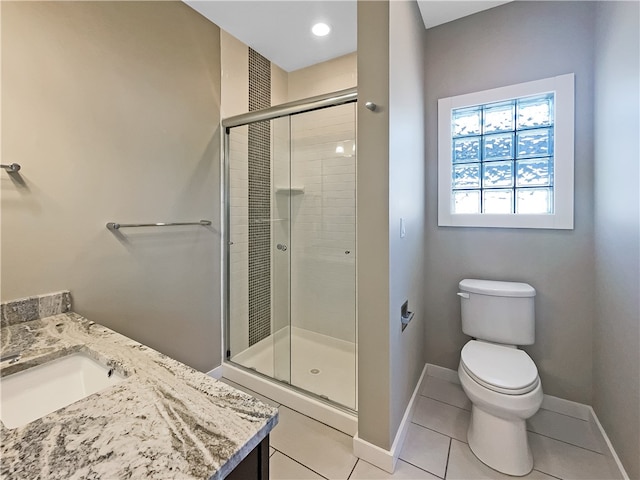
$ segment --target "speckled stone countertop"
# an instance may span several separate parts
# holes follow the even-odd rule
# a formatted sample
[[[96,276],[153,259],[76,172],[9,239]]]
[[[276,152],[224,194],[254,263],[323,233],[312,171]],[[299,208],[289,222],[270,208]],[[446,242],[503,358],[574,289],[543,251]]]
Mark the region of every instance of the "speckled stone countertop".
[[[5,376],[78,351],[82,351],[128,377],[122,382],[21,427],[10,429],[0,424],[0,479],[110,479],[123,478],[146,479],[223,479],[256,446],[265,438],[277,422],[277,409],[111,330],[71,312],[46,317],[18,323],[4,322],[1,331],[1,351],[3,355],[19,350],[22,356],[18,363],[0,366],[0,376]]]

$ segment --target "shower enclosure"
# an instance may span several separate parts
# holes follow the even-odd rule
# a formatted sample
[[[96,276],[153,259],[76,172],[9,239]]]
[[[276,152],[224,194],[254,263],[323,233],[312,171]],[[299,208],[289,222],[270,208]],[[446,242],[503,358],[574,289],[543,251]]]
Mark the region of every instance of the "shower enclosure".
[[[356,107],[356,89],[350,89],[252,112],[223,120],[225,135],[225,323],[226,361],[246,371],[351,412],[357,410],[356,327]]]

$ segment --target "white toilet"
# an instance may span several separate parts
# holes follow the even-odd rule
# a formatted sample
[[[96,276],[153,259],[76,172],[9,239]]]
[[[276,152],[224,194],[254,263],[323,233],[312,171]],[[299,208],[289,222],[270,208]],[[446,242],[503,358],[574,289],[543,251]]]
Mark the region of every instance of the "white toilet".
[[[510,475],[521,476],[528,474],[533,469],[533,457],[527,441],[526,420],[535,414],[542,403],[543,393],[536,365],[526,352],[516,346],[534,344],[535,336],[534,301],[536,291],[529,284],[486,280],[466,279],[459,282],[463,333],[475,338],[463,346],[458,373],[463,388],[472,403],[472,414],[467,436],[470,448],[482,462],[496,470]]]

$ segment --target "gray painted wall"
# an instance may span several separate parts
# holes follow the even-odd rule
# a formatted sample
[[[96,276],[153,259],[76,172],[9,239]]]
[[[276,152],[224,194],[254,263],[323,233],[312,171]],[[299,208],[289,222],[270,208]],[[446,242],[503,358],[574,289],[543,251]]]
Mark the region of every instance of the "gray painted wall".
[[[536,288],[536,344],[526,349],[537,364],[545,393],[588,404],[592,397],[592,328],[594,319],[593,198],[593,32],[595,4],[590,2],[514,2],[428,30],[426,36],[426,178],[427,184],[426,207],[426,332],[425,349],[428,362],[454,369],[458,366],[460,349],[468,339],[461,331],[457,283],[464,278],[483,278],[528,282]],[[575,72],[575,229],[571,231],[515,229],[437,227],[437,100],[441,98],[553,76]]]
[[[595,99],[595,204],[596,312],[594,331],[594,385],[593,406],[630,478],[640,478],[640,312],[639,303],[640,241],[640,197],[639,193],[640,157],[639,137],[640,125],[638,108],[640,104],[640,10],[638,2],[599,2],[597,8],[596,40]]]
[[[219,136],[220,56],[219,29],[182,2],[2,2],[2,160],[23,164],[19,177],[2,174],[2,300],[6,300],[70,288],[75,311],[203,371],[220,364],[219,292],[220,288],[219,235],[215,228],[187,227],[124,230],[115,235],[104,228],[107,221],[126,223],[199,220],[204,217],[219,225]]]
[[[359,438],[385,449],[389,449],[391,444],[390,408],[390,395],[391,381],[390,375],[389,310],[389,156],[389,83],[388,79],[389,65],[389,1],[358,1],[358,80],[359,98],[357,114],[358,145],[357,150],[357,209],[358,343],[358,394]],[[377,113],[371,112],[364,107],[365,101],[372,101],[381,107]]]
[[[422,300],[423,284],[424,212],[424,178],[423,39],[424,31],[416,2],[358,1],[358,166],[357,171],[358,231],[358,300],[359,438],[389,451],[397,433],[400,422],[424,364],[422,349],[424,316]],[[400,308],[405,299],[416,314],[414,321],[402,333],[400,319]],[[376,112],[369,111],[363,106],[369,100],[379,105]],[[400,217],[406,220],[406,237],[400,238]]]
[[[408,403],[424,366],[424,232],[425,227],[424,134],[424,39],[425,31],[417,3],[413,1],[390,1],[389,6],[389,210],[388,226],[390,271],[389,276],[389,314],[391,422],[391,442],[396,434]],[[405,300],[409,300],[409,310],[415,313],[414,319],[403,332],[401,328],[400,313],[401,307]],[[400,238],[400,217],[404,220],[406,233],[404,238]]]

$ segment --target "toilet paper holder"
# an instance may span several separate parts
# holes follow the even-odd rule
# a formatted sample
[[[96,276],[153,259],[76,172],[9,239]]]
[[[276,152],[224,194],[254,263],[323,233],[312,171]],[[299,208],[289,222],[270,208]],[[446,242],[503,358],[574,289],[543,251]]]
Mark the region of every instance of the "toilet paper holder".
[[[401,308],[401,326],[403,332],[414,317],[415,313],[416,312],[412,312],[408,311],[408,300],[403,303],[403,304]]]

